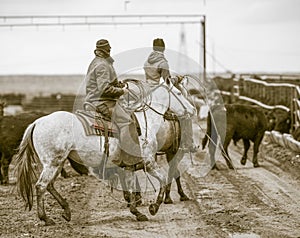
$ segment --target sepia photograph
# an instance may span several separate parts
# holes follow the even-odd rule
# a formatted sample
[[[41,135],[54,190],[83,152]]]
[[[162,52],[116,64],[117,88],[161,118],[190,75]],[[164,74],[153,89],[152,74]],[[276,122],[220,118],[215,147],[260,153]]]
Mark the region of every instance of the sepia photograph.
[[[295,0],[122,0],[0,0],[0,238],[90,237],[124,238],[182,238],[300,238],[300,2]]]

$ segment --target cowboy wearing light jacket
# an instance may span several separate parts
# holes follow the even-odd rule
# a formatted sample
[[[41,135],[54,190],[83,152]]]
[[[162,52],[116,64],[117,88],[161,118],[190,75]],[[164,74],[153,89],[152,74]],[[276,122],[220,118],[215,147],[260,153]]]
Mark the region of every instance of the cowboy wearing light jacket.
[[[168,62],[164,54],[165,48],[165,44],[163,39],[158,38],[153,40],[153,51],[152,51],[144,64],[145,77],[147,82],[154,86],[159,84],[161,77],[168,83],[173,80],[170,75],[169,66]],[[194,146],[193,139],[192,122],[190,117],[187,118],[179,118],[180,123],[181,127],[181,144],[179,149],[181,149],[185,152],[196,152],[196,147]]]
[[[153,41],[153,50],[144,65],[145,75],[146,75],[146,79],[149,83],[158,85],[161,77],[167,82],[171,76],[169,70],[169,65],[167,60],[164,55],[165,45],[163,40],[158,38]]]

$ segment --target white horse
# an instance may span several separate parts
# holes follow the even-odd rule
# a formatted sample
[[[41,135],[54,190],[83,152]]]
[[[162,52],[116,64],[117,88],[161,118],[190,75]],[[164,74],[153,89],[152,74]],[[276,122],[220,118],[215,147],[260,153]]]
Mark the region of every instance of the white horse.
[[[33,184],[35,180],[36,169],[33,165],[39,161],[42,165],[42,170],[35,185],[37,197],[37,210],[39,219],[45,222],[46,225],[54,224],[54,221],[46,215],[44,208],[44,195],[47,189],[64,209],[63,218],[70,222],[71,214],[68,203],[58,192],[54,187],[54,181],[61,170],[66,159],[69,158],[79,163],[92,167],[96,167],[100,165],[104,156],[104,142],[105,138],[102,136],[86,136],[84,129],[77,116],[72,113],[63,111],[59,111],[38,119],[30,125],[28,127],[25,132],[16,157],[17,184],[19,192],[31,211],[33,204]],[[159,181],[160,187],[156,202],[149,205],[149,211],[152,216],[156,214],[162,201],[164,196],[166,183],[166,176],[160,171],[155,159],[158,146],[157,141],[157,136],[155,132],[164,119],[156,116],[154,120],[149,118],[148,123],[148,128],[156,128],[151,133],[147,130],[147,146],[142,146],[142,154],[147,156],[146,160],[151,161],[146,166],[145,170]],[[150,103],[155,110],[163,114],[169,109],[173,111],[179,116],[183,116],[187,113],[194,114],[194,108],[175,87],[162,83],[152,91]],[[124,169],[125,179],[131,193],[131,197],[130,212],[136,216],[137,220],[142,221],[149,219],[137,210],[133,191],[135,190],[133,171]],[[120,149],[118,145],[118,139],[114,138],[110,138],[109,147],[109,161],[117,159],[120,154]],[[139,141],[142,145],[146,132],[144,129]]]
[[[153,151],[157,151],[161,155],[165,155],[167,161],[169,166],[168,171],[168,177],[164,200],[164,203],[169,204],[173,203],[170,195],[172,179],[175,179],[177,186],[177,190],[181,201],[185,201],[189,200],[188,196],[184,192],[181,185],[180,177],[180,173],[178,166],[183,157],[185,152],[179,149],[180,144],[182,139],[181,134],[181,126],[177,116],[173,113],[166,115],[158,110],[154,109],[158,106],[145,103],[144,102],[142,110],[136,110],[135,114],[139,122],[142,133],[143,146],[145,145]],[[129,88],[133,95],[139,95],[143,90],[133,90],[140,84],[139,80],[124,80],[129,83]],[[183,94],[186,99],[183,89],[179,87],[181,82],[180,80],[175,87],[181,91],[174,90],[171,92],[175,96]],[[126,184],[121,181],[125,200],[130,201],[129,195],[126,189]],[[142,195],[138,192],[136,194],[136,199],[140,200]],[[136,181],[137,191],[140,191],[140,187],[138,181]],[[184,116],[190,117],[192,115],[187,112]],[[150,145],[148,142],[149,138],[156,138],[155,140],[151,139]],[[185,106],[183,103],[182,105],[183,109]],[[196,114],[196,108],[193,113]]]

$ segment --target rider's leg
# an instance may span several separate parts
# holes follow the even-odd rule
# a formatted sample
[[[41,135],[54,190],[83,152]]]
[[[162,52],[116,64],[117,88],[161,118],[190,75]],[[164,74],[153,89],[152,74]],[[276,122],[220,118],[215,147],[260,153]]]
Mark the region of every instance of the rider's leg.
[[[135,164],[143,162],[143,159],[141,155],[141,149],[139,141],[137,129],[135,124],[131,117],[131,113],[124,110],[117,102],[114,112],[113,116],[113,120],[115,121],[119,128],[120,136],[119,141],[120,139],[120,146],[121,152],[120,159],[124,164],[129,165],[135,165]]]
[[[179,119],[181,128],[181,132],[180,149],[181,149],[186,152],[196,152],[197,148],[194,144],[193,137],[192,121],[191,117],[185,117]]]

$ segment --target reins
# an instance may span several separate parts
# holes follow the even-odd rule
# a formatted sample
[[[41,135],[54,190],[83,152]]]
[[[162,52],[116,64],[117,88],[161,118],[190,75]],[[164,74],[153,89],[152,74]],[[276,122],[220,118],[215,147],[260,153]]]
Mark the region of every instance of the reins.
[[[163,84],[165,83],[163,81],[162,83],[155,87],[152,91],[156,90],[159,87],[163,87],[168,90],[167,91],[169,95],[169,101],[168,105],[169,103],[168,110],[170,107],[171,97],[170,93],[172,93],[172,94],[177,100],[181,105],[186,113],[187,109],[186,107],[181,101],[178,97],[172,90],[174,86],[173,83],[171,87],[169,87]],[[144,103],[147,107],[158,114],[162,116],[164,116],[164,114],[158,111],[154,108],[151,106],[151,102],[150,100],[150,104]]]

